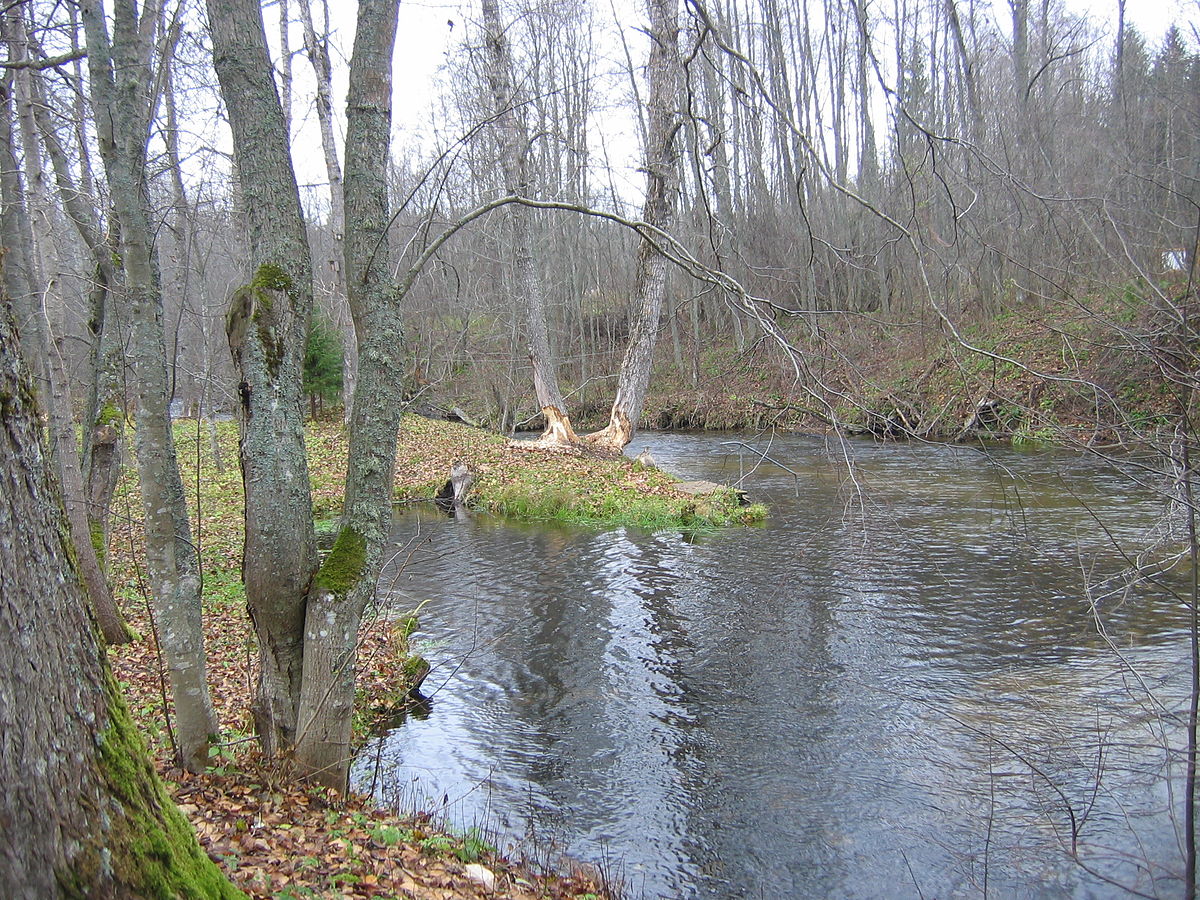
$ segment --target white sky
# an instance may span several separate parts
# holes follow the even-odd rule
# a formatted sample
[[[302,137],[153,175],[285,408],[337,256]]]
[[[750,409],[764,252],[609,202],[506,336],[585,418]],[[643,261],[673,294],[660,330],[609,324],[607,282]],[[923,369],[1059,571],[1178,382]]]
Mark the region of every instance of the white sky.
[[[477,15],[477,0],[401,0],[395,57],[394,150],[399,153],[420,143],[430,124],[430,105],[438,90],[439,72],[448,54],[464,36],[466,22]],[[311,88],[311,74],[304,56],[297,54],[294,67],[296,97],[294,142],[298,179],[317,193],[325,178],[314,112],[299,99]],[[1127,0],[1126,19],[1140,29],[1152,47],[1157,45],[1169,24],[1175,22],[1192,44],[1200,44],[1200,0]],[[353,40],[355,4],[346,0],[330,0],[334,34],[335,112],[340,119],[344,107],[346,68]],[[594,1],[596,27],[612,29],[612,8],[616,8],[634,52],[645,43],[638,29],[644,19],[639,0]],[[1117,0],[1062,0],[1068,9],[1088,14],[1107,35],[1116,33]],[[631,123],[617,123],[607,116],[606,123],[621,134],[607,135],[610,151],[629,156]],[[632,171],[633,161],[629,159],[630,169],[622,178],[635,193],[641,190],[640,179]],[[266,10],[268,34],[274,42],[278,26],[271,21],[277,7]],[[1007,15],[1007,0],[991,0],[1001,23]],[[303,46],[298,24],[293,29],[293,48]],[[615,68],[619,51],[614,36],[611,42]]]

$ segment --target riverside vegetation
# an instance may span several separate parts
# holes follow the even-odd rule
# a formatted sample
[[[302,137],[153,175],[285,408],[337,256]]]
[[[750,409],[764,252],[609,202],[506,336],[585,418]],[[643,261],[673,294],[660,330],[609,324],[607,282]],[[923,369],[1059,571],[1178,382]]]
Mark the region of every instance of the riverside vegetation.
[[[911,437],[931,440],[996,439],[1022,444],[1092,445],[1150,442],[1170,428],[1177,395],[1162,359],[1164,326],[1172,310],[1149,300],[1153,293],[1146,282],[1134,281],[1070,303],[1029,300],[1002,302],[993,313],[962,316],[955,335],[930,311],[890,316],[884,313],[799,315],[780,323],[800,365],[800,378],[790,358],[765,336],[738,348],[732,339],[674,354],[661,351],[640,424],[647,429],[842,431],[891,438]],[[432,387],[480,421],[492,424],[500,419],[486,366],[467,363]],[[611,398],[592,385],[577,388],[571,418],[584,424],[602,421]],[[1180,309],[1189,290],[1181,273],[1173,273],[1158,286]]]
[[[257,752],[245,698],[253,693],[257,655],[240,573],[243,533],[241,476],[236,464],[237,430],[233,422],[217,423],[215,446],[205,425],[183,419],[174,426],[202,566],[208,675],[222,731],[212,748],[210,772],[196,776],[171,767],[171,706],[164,687],[163,661],[156,651],[153,622],[145,596],[145,563],[136,475],[127,468],[114,502],[108,569],[124,613],[144,639],[108,649],[115,673],[175,799],[196,828],[203,846],[240,888],[255,897],[362,896],[428,896],[597,897],[611,892],[604,873],[588,870],[539,876],[505,859],[476,832],[455,833],[431,814],[406,819],[361,797],[344,798],[299,784]],[[477,475],[471,502],[478,509],[525,519],[553,519],[591,526],[703,528],[761,520],[767,512],[761,505],[741,506],[732,490],[697,499],[674,490],[671,475],[623,458],[531,452],[512,446],[501,436],[465,426],[408,416],[402,421],[395,499],[410,502],[432,499],[454,459],[465,461]],[[420,656],[419,611],[374,609],[361,632],[356,734],[361,741],[374,725],[406,705],[411,687],[429,671]],[[327,534],[341,507],[347,448],[345,429],[326,420],[309,424],[307,444],[317,526]],[[480,865],[496,878],[489,888]]]

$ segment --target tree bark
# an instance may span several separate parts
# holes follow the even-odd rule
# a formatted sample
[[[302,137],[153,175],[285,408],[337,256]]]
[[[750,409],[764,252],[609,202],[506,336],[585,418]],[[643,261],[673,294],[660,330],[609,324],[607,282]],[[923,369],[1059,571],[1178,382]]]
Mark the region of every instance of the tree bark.
[[[389,266],[387,168],[379,162],[390,157],[392,62],[399,0],[360,0],[349,81],[345,167],[346,261],[348,296],[359,345],[359,369],[351,428],[345,504],[339,537],[314,579],[307,601],[303,682],[295,759],[320,782],[343,791],[347,785],[358,631],[365,605],[373,598],[390,521],[396,450],[403,386],[405,348],[400,312],[403,291],[392,284]]]
[[[234,138],[235,162],[244,196],[253,278],[234,294],[228,316],[229,341],[240,380],[240,458],[244,482],[246,529],[243,570],[248,608],[258,636],[260,673],[253,711],[263,751],[271,755],[289,749],[296,738],[296,711],[300,696],[305,598],[317,561],[303,428],[303,362],[313,298],[311,262],[281,103],[275,89],[259,0],[207,0],[216,67]]]
[[[537,402],[547,422],[540,442],[550,445],[572,445],[578,443],[558,381],[558,364],[552,352],[545,306],[545,294],[534,253],[529,210],[520,204],[510,204],[504,208],[509,235],[507,247],[525,309],[527,340]],[[530,142],[519,97],[513,87],[511,58],[497,0],[483,0],[482,7],[488,57],[488,77],[506,194],[525,197],[530,196],[529,157]]]
[[[26,363],[36,363],[44,378],[41,402],[48,419],[53,457],[81,572],[88,596],[106,641],[111,644],[127,643],[132,637],[114,601],[98,556],[103,551],[93,540],[88,520],[67,374],[60,347],[51,333],[49,298],[57,294],[56,280],[49,275],[59,270],[51,234],[53,229],[41,144],[34,114],[34,72],[18,68],[15,72],[17,111],[27,189],[23,198],[7,193],[20,182],[16,179],[0,179],[0,188],[6,206],[27,210],[29,229],[27,233],[19,228],[13,238],[19,241],[19,252],[35,296],[40,296],[32,311],[39,325],[29,333],[29,348],[37,355]],[[11,61],[29,59],[25,23],[20,12],[8,12],[0,23]]]
[[[177,720],[176,734],[180,764],[195,772],[206,765],[209,738],[218,730],[207,685],[201,614],[200,575],[172,433],[159,275],[148,211],[146,156],[151,103],[148,79],[151,21],[138,21],[132,1],[122,0],[115,5],[113,38],[110,42],[100,0],[83,0],[80,4],[87,42],[91,86],[97,133],[115,216],[120,225],[120,250],[130,308],[131,334],[128,355],[135,375],[137,408],[135,445],[143,500],[147,564],[160,643],[166,656]],[[157,6],[149,6],[145,15],[157,14]]]
[[[0,819],[0,881],[8,898],[31,900],[58,897],[123,897],[156,896],[231,898],[241,896],[200,849],[190,828],[161,786],[110,672],[89,617],[54,481],[48,468],[30,383],[19,374],[15,336],[7,315],[0,314],[0,536],[0,628],[7,637],[0,644]]]
[[[682,72],[678,43],[678,13],[676,0],[649,0],[651,50],[647,71],[649,98],[646,167],[647,186],[642,219],[661,231],[668,231],[674,219],[678,189],[678,145],[676,140],[682,121],[679,106]],[[656,345],[668,275],[667,260],[651,241],[643,238],[639,244],[634,285],[635,306],[639,310],[621,367],[616,395],[610,413],[610,423],[602,430],[588,435],[587,439],[600,448],[616,452],[628,444],[636,431],[644,402]]]

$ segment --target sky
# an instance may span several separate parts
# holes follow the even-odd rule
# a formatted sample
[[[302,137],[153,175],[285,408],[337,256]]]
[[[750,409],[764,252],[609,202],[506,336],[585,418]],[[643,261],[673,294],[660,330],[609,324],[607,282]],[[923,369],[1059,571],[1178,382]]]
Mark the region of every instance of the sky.
[[[395,57],[394,143],[397,153],[420,144],[431,127],[431,102],[436,95],[448,53],[463,39],[467,20],[477,17],[477,0],[401,0]],[[1178,23],[1192,44],[1200,44],[1200,0],[1127,0],[1126,19],[1143,33],[1152,47],[1156,45],[1171,22]],[[310,192],[319,192],[325,181],[314,112],[300,104],[295,110],[296,124],[295,145],[314,148],[312,153],[298,152],[296,161],[300,182],[311,185]],[[339,116],[344,106],[346,65],[353,41],[355,4],[342,0],[330,0],[335,58],[335,107]],[[618,16],[635,53],[644,40],[638,28],[645,18],[639,0],[593,0],[596,24],[612,32],[614,67],[619,65],[614,16]],[[1068,9],[1090,16],[1110,37],[1116,30],[1118,0],[1062,0]],[[607,120],[617,133],[611,136],[617,157],[630,155],[621,146],[632,146],[632,121],[623,125]],[[298,56],[294,71],[297,98],[312,87],[308,67]],[[623,166],[627,171],[621,176],[634,193],[641,190],[634,159]],[[993,0],[994,14],[1002,21],[1007,12],[1007,0]],[[270,21],[277,7],[266,9],[268,33],[274,41],[277,26]],[[298,24],[292,38],[294,48],[302,45]],[[889,0],[875,0],[878,9],[890,6]],[[338,66],[337,53],[343,55]]]

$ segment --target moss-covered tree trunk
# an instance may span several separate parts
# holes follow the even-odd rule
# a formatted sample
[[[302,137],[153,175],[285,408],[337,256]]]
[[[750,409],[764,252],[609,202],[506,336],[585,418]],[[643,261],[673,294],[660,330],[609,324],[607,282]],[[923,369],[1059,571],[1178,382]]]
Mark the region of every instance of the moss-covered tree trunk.
[[[233,297],[228,318],[228,337],[240,380],[240,457],[245,493],[246,531],[243,568],[248,608],[258,636],[260,672],[254,708],[257,729],[264,751],[271,754],[289,749],[294,741],[302,670],[305,597],[317,562],[303,429],[303,363],[313,298],[310,255],[289,148],[288,129],[276,89],[258,0],[208,0],[215,63],[233,134],[234,156],[246,212],[253,276]]]
[[[647,186],[642,219],[661,231],[668,231],[674,219],[678,189],[678,135],[682,121],[680,102],[682,82],[682,65],[678,47],[678,0],[648,0],[651,46],[647,75],[649,89],[647,139],[645,150]],[[639,313],[631,333],[619,376],[617,392],[610,413],[610,423],[603,429],[586,437],[599,447],[616,452],[629,443],[637,429],[649,381],[666,289],[668,270],[667,260],[652,242],[643,238],[639,244],[634,285],[634,301]]]
[[[5,309],[0,315],[0,630],[6,637],[0,644],[0,785],[0,884],[4,896],[16,900],[45,900],[49,898],[161,897],[230,898],[241,896],[199,848],[193,832],[158,780],[108,669],[83,592],[54,479],[50,473],[28,376],[20,370],[14,332]]]
[[[166,658],[176,715],[176,736],[180,763],[193,771],[202,770],[207,760],[209,738],[218,728],[208,689],[202,628],[199,567],[172,435],[160,282],[150,221],[146,161],[151,105],[150,40],[155,28],[137,18],[135,4],[126,0],[115,4],[113,38],[110,42],[102,3],[97,0],[82,0],[80,7],[87,40],[89,70],[98,141],[104,163],[112,206],[120,230],[120,253],[130,311],[130,341],[128,349],[137,401],[135,444],[143,503],[147,563],[159,642]],[[157,14],[158,6],[150,5],[145,15]]]
[[[359,347],[359,366],[351,428],[345,504],[340,535],[313,582],[306,609],[304,666],[296,752],[298,763],[323,783],[344,790],[348,778],[358,631],[365,605],[373,598],[390,521],[398,427],[401,406],[405,353],[400,315],[401,294],[393,285],[389,268],[387,166],[380,162],[389,159],[391,119],[391,63],[397,23],[398,0],[360,0],[349,82],[345,168],[346,264],[348,295]]]

